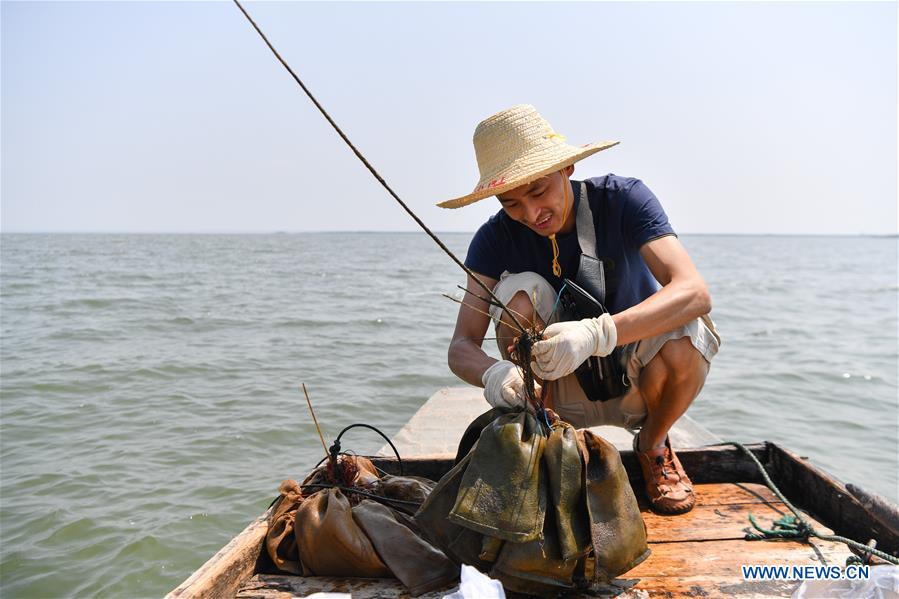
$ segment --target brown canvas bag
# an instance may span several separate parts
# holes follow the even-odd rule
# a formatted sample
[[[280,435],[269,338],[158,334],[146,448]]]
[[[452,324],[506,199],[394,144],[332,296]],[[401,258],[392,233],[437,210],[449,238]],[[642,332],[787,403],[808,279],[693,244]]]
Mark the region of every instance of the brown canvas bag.
[[[484,535],[454,523],[447,517],[455,502],[460,488],[462,477],[471,460],[473,454],[469,453],[440,480],[425,502],[415,515],[415,521],[422,533],[428,541],[441,550],[456,563],[473,565],[482,571],[488,571],[492,560],[481,557]]]
[[[298,575],[303,574],[298,552],[296,540],[294,533],[294,525],[297,509],[303,499],[298,483],[294,480],[289,479],[282,482],[279,490],[280,496],[273,505],[268,520],[268,529],[265,540],[266,550],[276,567],[280,570]]]
[[[423,540],[411,530],[397,520],[395,512],[382,504],[369,500],[364,500],[351,510],[355,521],[368,537],[384,562],[409,591],[413,597],[448,585],[459,578],[459,569],[441,552]]]
[[[590,586],[590,582],[605,582],[631,569],[649,556],[645,526],[616,447],[588,431],[578,431],[560,420],[547,438],[537,434],[543,441],[537,475],[520,465],[531,463],[521,458],[538,445],[527,434],[527,414],[491,411],[474,421],[463,438],[455,467],[442,478],[415,517],[423,533],[450,558],[476,567],[501,581],[509,591],[553,596],[567,589]],[[523,542],[501,539],[492,529],[523,513],[540,515],[538,534]],[[530,489],[536,489],[541,497],[534,505],[548,504],[545,511],[521,509],[506,512],[503,507],[510,505],[507,497],[526,496]],[[512,456],[511,479],[528,488],[513,489],[502,478],[507,457]],[[462,505],[475,515],[460,519],[453,512]],[[477,426],[483,427],[480,437],[473,434]],[[492,505],[490,497],[501,499]],[[472,448],[466,454],[463,445]]]
[[[646,528],[638,504],[617,450],[614,445],[587,430],[578,430],[579,446],[584,462],[584,483],[590,520],[590,531],[595,557],[595,581],[606,582],[634,567],[651,555],[647,543]]]
[[[559,546],[561,558],[565,560],[585,556],[591,550],[591,539],[589,531],[589,520],[584,493],[583,462],[578,447],[578,439],[576,429],[571,425],[560,420],[546,441],[543,457],[543,462],[547,479],[548,502],[552,507]]]
[[[297,510],[295,532],[298,550],[304,567],[312,574],[318,576],[347,576],[371,578],[392,577],[391,571],[381,560],[364,531],[359,528],[353,517],[350,502],[338,488],[329,488],[318,492],[303,501]]]
[[[542,532],[546,503],[546,493],[540,490],[543,483],[540,466],[546,438],[541,434],[535,417],[525,410],[501,415],[485,426],[471,452],[472,458],[462,478],[459,494],[448,518],[452,522],[480,533],[507,541],[524,542],[538,538]]]

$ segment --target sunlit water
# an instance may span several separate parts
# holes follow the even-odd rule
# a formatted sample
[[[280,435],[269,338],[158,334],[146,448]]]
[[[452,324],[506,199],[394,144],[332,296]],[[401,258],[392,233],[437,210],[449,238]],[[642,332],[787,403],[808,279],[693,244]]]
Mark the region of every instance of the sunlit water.
[[[325,431],[332,436],[348,423],[366,422],[394,434],[438,387],[461,384],[447,369],[444,356],[458,307],[442,297],[465,278],[429,239],[419,234],[305,234],[297,235],[2,235],[2,361],[0,529],[2,536],[2,593],[3,597],[110,596],[160,596],[175,586],[267,507],[283,478],[302,476],[322,453],[298,385],[305,381]],[[893,238],[683,236],[683,240],[712,290],[715,319],[725,341],[707,384],[689,415],[723,438],[745,441],[773,440],[801,453],[842,479],[897,499],[897,240]],[[343,443],[361,453],[376,450],[381,440],[356,430]],[[463,256],[469,234],[442,235],[452,249]]]

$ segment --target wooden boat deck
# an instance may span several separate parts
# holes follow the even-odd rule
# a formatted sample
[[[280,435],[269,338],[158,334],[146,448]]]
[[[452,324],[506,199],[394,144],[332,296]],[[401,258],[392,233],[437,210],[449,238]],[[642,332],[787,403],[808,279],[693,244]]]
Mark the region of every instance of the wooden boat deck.
[[[829,565],[843,565],[850,553],[845,545],[816,540],[809,544],[792,541],[744,541],[744,534],[748,524],[748,514],[752,513],[760,524],[766,525],[790,511],[763,485],[752,483],[710,483],[697,486],[697,505],[691,512],[678,516],[660,516],[651,512],[640,500],[652,552],[650,558],[602,591],[600,595],[626,597],[789,596],[799,583],[790,581],[743,581],[740,566],[744,564],[821,565],[822,556]],[[242,599],[285,599],[320,592],[351,592],[354,598],[409,597],[398,581],[256,574],[243,585],[236,595]],[[454,588],[449,587],[420,597],[438,599]],[[816,521],[815,526],[823,532],[832,532]]]
[[[732,446],[722,445],[679,450],[679,457],[695,483],[698,496],[696,508],[681,516],[658,516],[641,503],[652,553],[650,558],[592,596],[643,597],[787,597],[799,583],[792,581],[747,581],[741,576],[740,565],[825,565],[843,566],[850,552],[844,545],[814,540],[808,543],[791,540],[763,541],[744,541],[750,512],[765,527],[788,511],[764,485],[757,467],[746,455]],[[246,598],[302,597],[318,592],[349,592],[355,599],[398,598],[409,596],[397,580],[312,577],[305,578],[275,574],[262,546],[267,527],[265,513],[168,595],[170,599],[205,597],[239,597]],[[807,460],[771,443],[747,445],[791,502],[800,507],[819,531],[840,534],[863,542],[877,537],[879,549],[899,554],[899,533],[878,523],[839,481],[812,465]],[[418,456],[404,461],[404,472],[437,480],[452,466],[452,455]],[[620,457],[639,499],[642,495],[639,466],[633,451],[623,450]],[[380,457],[373,460],[383,470],[396,474],[400,470],[395,459]],[[430,594],[425,597],[441,597],[453,588]]]
[[[649,511],[642,494],[642,478],[628,430],[597,426],[592,430],[616,445],[640,503],[652,552],[648,559],[606,587],[588,595],[611,597],[789,597],[799,583],[795,581],[744,581],[741,565],[843,565],[850,552],[845,545],[817,540],[806,543],[793,540],[745,541],[750,512],[765,527],[789,511],[764,484],[756,465],[734,446],[716,444],[721,440],[685,416],[672,428],[671,439],[685,468],[695,484],[698,503],[689,514],[662,517]],[[267,513],[256,520],[166,597],[170,599],[205,597],[275,598],[304,597],[319,592],[351,593],[355,599],[404,598],[410,596],[398,580],[292,576],[276,574],[262,545],[267,529]],[[877,537],[880,549],[899,555],[899,528],[882,526],[846,489],[842,483],[802,458],[770,442],[748,445],[789,500],[801,508],[818,532],[839,534],[863,542]],[[437,480],[450,469],[459,439],[469,422],[485,410],[480,390],[472,388],[450,388],[437,391],[393,438],[403,458],[405,473]],[[372,460],[387,473],[399,474],[399,467],[388,445]],[[421,597],[438,598],[456,589],[451,587]]]

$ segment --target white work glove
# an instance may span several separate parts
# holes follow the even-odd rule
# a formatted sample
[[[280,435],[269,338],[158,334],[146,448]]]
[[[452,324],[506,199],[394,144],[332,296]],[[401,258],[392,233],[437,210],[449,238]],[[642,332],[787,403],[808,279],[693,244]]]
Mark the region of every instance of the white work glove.
[[[503,360],[495,363],[486,370],[482,376],[482,381],[484,385],[484,395],[489,404],[494,407],[503,407],[512,408],[526,405],[526,394],[524,381],[521,375],[519,368],[509,361]],[[535,383],[535,389],[539,392],[540,386]]]
[[[617,330],[610,314],[606,313],[597,318],[590,318],[577,321],[560,322],[548,326],[543,332],[544,339],[532,345],[532,362],[534,374],[546,380],[556,380],[573,372],[590,356],[608,356],[617,345]]]

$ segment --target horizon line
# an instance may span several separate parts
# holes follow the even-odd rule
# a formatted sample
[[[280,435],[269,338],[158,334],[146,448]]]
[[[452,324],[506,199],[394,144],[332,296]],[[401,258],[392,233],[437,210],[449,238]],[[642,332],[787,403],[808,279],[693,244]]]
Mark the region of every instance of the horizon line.
[[[426,235],[423,231],[409,230],[271,230],[249,231],[225,230],[201,231],[132,231],[122,230],[94,231],[40,230],[0,231],[0,235],[249,235],[298,235],[321,234],[362,234],[367,235],[390,234],[415,234]],[[899,237],[899,232],[883,233],[790,233],[740,232],[679,232],[676,236],[712,236],[753,237],[881,237],[890,238]],[[442,230],[433,232],[443,234],[474,234],[476,230]]]

